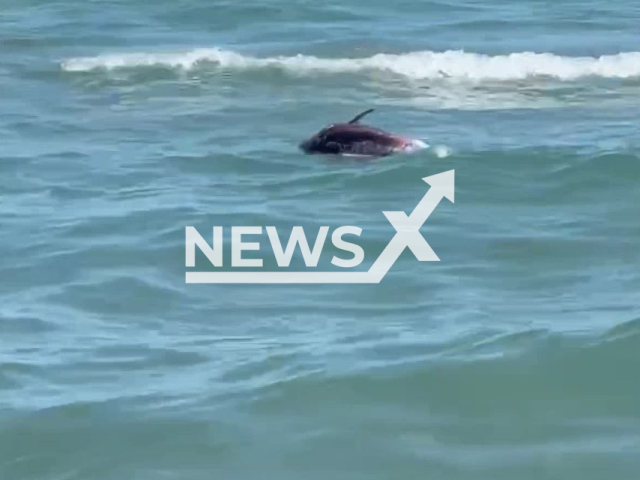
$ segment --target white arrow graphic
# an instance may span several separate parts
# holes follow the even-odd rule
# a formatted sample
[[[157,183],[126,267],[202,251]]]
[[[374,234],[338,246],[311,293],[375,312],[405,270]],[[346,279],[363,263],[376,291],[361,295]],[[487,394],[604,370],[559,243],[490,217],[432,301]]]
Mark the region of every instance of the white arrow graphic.
[[[419,231],[430,215],[444,197],[454,203],[454,170],[423,178],[431,187],[408,218],[405,213],[400,211],[382,212],[394,227],[397,233],[370,269],[368,273],[376,275],[377,283],[381,280],[395,262],[405,248],[409,247],[419,261],[439,261],[438,257]]]
[[[454,203],[454,169],[442,173],[423,178],[431,187],[408,217],[405,212],[399,211],[383,212],[397,232],[390,242],[367,272],[186,272],[186,283],[349,283],[379,283],[389,270],[407,246],[419,261],[439,261],[438,257],[419,231],[422,226],[444,197]]]

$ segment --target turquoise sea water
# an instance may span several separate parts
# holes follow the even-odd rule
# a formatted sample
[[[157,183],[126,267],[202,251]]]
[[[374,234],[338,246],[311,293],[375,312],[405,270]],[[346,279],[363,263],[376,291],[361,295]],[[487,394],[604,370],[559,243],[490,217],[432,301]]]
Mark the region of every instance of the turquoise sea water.
[[[0,480],[321,479],[495,479],[634,480],[640,471],[640,39],[638,2],[512,0],[374,1],[72,1],[0,0]],[[196,226],[203,235],[215,225],[276,225],[282,232],[301,224],[314,239],[319,226],[359,225],[366,270],[395,233],[381,211],[411,211],[428,189],[420,178],[456,169],[456,203],[441,202],[421,231],[442,262],[419,262],[406,250],[379,285],[193,285],[185,283],[185,226]],[[369,161],[304,156],[296,144],[330,122],[345,121],[369,107],[377,108],[366,122],[431,144],[423,152]],[[265,265],[277,270],[263,234]],[[318,268],[326,267],[334,251],[328,245]]]

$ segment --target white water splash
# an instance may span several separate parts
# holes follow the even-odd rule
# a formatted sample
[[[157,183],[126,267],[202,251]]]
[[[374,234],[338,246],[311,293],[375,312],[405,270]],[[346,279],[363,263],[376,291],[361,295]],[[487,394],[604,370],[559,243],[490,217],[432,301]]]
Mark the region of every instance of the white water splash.
[[[640,52],[628,52],[596,57],[574,57],[543,53],[524,52],[493,56],[459,51],[447,51],[443,52],[421,51],[402,54],[379,54],[364,58],[321,58],[304,55],[259,58],[244,55],[231,51],[214,48],[172,53],[136,53],[108,54],[91,57],[70,58],[61,62],[61,69],[71,72],[82,72],[97,69],[113,69],[158,66],[169,68],[191,69],[204,63],[222,68],[240,70],[278,69],[294,75],[353,73],[373,71],[386,72],[414,79],[427,79],[431,78],[471,80],[479,81],[486,80],[506,81],[537,77],[550,77],[561,80],[572,80],[582,77],[621,78],[640,77]]]
[[[451,154],[451,150],[446,146],[442,145],[438,145],[433,147],[433,151],[436,157],[441,159],[447,157]]]

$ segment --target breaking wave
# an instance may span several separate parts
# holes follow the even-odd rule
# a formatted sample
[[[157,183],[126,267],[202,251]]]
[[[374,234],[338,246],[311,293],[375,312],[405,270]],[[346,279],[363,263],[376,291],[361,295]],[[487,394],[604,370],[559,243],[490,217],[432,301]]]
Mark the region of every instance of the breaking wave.
[[[130,69],[155,66],[168,68],[191,69],[203,65],[235,70],[279,69],[293,75],[300,75],[373,72],[386,72],[414,79],[447,78],[465,80],[494,80],[501,81],[516,80],[534,77],[549,77],[561,80],[574,80],[582,77],[623,78],[640,77],[640,52],[627,52],[596,57],[578,57],[562,56],[550,53],[521,52],[495,56],[459,51],[447,51],[443,52],[421,51],[399,54],[378,54],[364,58],[321,58],[306,55],[282,56],[259,58],[216,48],[170,53],[136,53],[108,54],[91,57],[70,58],[61,62],[61,69],[71,72],[84,72],[99,69]]]

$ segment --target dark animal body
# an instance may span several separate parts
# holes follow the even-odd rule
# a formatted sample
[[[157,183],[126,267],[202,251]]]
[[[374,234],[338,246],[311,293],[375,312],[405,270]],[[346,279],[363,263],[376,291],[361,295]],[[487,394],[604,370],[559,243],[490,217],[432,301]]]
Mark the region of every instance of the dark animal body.
[[[427,147],[422,141],[404,138],[377,128],[359,123],[360,119],[375,110],[370,109],[359,114],[348,123],[332,124],[323,129],[315,135],[300,144],[300,148],[305,152],[311,154],[355,155],[368,156],[386,156],[401,151],[405,152]]]

